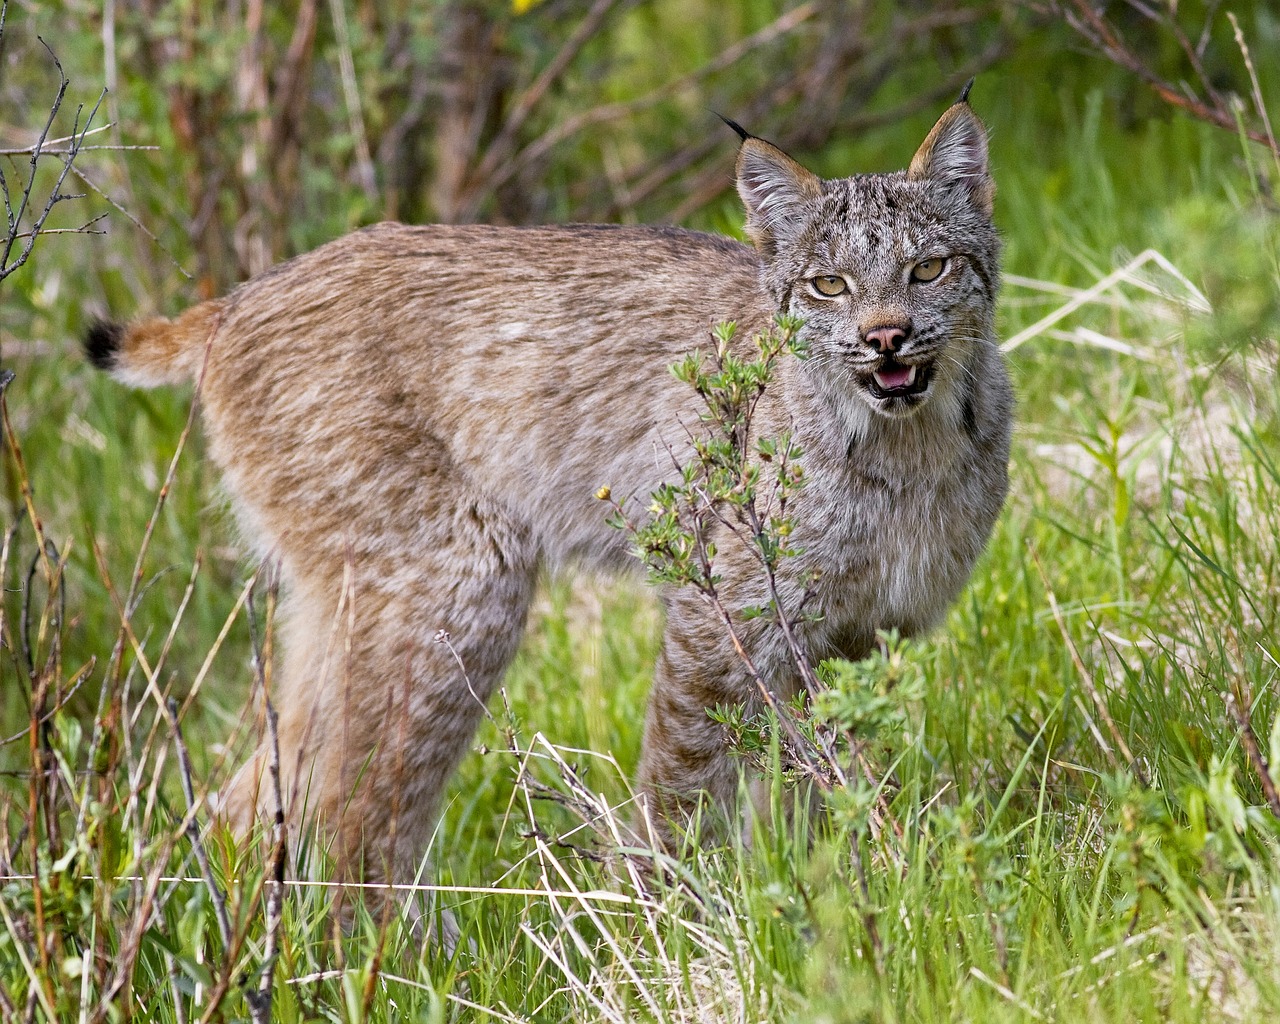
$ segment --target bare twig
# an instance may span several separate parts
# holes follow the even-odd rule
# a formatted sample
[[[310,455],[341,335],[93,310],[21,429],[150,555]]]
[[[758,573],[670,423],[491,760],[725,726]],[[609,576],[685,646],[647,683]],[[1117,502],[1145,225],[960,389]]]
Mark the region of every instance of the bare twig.
[[[318,0],[303,0],[295,16],[294,31],[276,82],[272,105],[275,111],[271,127],[270,144],[272,153],[280,151],[286,141],[295,138],[302,121],[302,113],[306,102],[305,73],[310,63],[318,20]]]
[[[1246,704],[1234,690],[1223,693],[1223,699],[1229,714],[1238,729],[1243,747],[1250,764],[1259,779],[1269,808],[1276,817],[1280,819],[1280,797],[1266,757],[1262,752],[1255,732],[1250,721]]]
[[[201,872],[201,876],[212,900],[216,919],[225,950],[231,950],[233,937],[226,907],[226,897],[213,875],[211,865],[203,843],[196,817],[197,805],[192,782],[190,758],[182,734],[178,718],[176,701],[171,698],[163,704],[178,754],[181,784],[188,809],[186,818],[185,831],[190,842]]]
[[[1005,43],[999,40],[982,54],[932,87],[886,110],[878,111],[862,111],[840,120],[839,130],[850,135],[895,123],[946,98],[951,98],[971,77],[995,62],[1004,51]],[[682,181],[683,198],[666,217],[669,221],[678,223],[714,201],[733,187],[731,176],[716,162],[693,173]],[[722,146],[723,142],[712,135],[700,145],[689,147],[687,158],[679,154],[652,168],[634,186],[636,198],[645,198]],[[760,117],[767,116],[803,94],[803,82],[783,80],[771,93],[763,94],[741,115],[753,123]],[[783,125],[776,141],[785,148],[801,141],[795,131]],[[868,74],[869,79],[876,80],[883,76],[878,72]]]
[[[1164,101],[1189,113],[1197,118],[1232,132],[1241,131],[1250,139],[1266,146],[1279,159],[1280,153],[1276,141],[1268,126],[1264,129],[1240,124],[1228,98],[1212,87],[1200,66],[1200,57],[1203,47],[1192,48],[1175,23],[1173,32],[1205,89],[1206,99],[1179,88],[1158,74],[1125,39],[1119,30],[1106,19],[1104,9],[1087,0],[1065,0],[1071,6],[1060,8],[1065,21],[1100,53],[1141,80]],[[1163,19],[1166,25],[1171,23],[1171,19]]]
[[[468,220],[475,213],[481,198],[492,190],[491,180],[498,169],[514,151],[520,131],[544,96],[560,79],[588,41],[598,33],[613,10],[623,0],[595,0],[585,16],[544,69],[516,99],[501,128],[490,143],[475,170],[469,178],[464,201]]]
[[[9,149],[0,149],[0,155],[28,155],[40,148],[45,155],[65,151],[56,150],[50,147],[59,146],[76,141],[77,137],[73,135],[45,140],[42,147],[38,142],[29,146]],[[80,134],[81,138],[101,133],[115,127],[115,122],[113,121],[95,128],[88,128]],[[104,148],[119,148],[112,146],[81,146],[85,150]],[[157,150],[160,147],[145,147]],[[2,31],[2,22],[0,22],[0,31]]]
[[[158,237],[127,209],[115,200],[84,173],[82,169],[77,166],[72,166],[71,171],[79,180],[124,216],[137,228],[141,231],[162,251],[172,264],[184,278],[191,280],[192,276],[178,261],[171,251],[162,243]]]
[[[760,30],[730,46],[704,65],[636,99],[598,106],[568,118],[523,148],[493,174],[486,184],[490,190],[499,187],[526,166],[539,160],[556,146],[588,127],[620,119],[641,111],[679,94],[733,64],[755,50],[792,31],[813,17],[817,9],[816,3],[809,2],[788,11]]]
[[[102,230],[94,229],[93,226],[106,218],[109,215],[105,212],[94,217],[79,227],[71,228],[44,228],[38,231],[34,229],[29,231],[19,233],[15,238],[33,238],[38,234],[50,235],[55,234],[92,234],[103,235],[107,233]],[[82,195],[64,197],[67,198],[83,198]]]
[[[60,698],[39,720],[38,724],[42,727],[53,719],[55,715],[65,707],[75,695],[86,680],[91,676],[96,665],[96,656],[92,656],[88,662],[72,676]],[[28,730],[24,729],[0,740],[0,747],[27,736]]]
[[[78,197],[63,194],[61,189],[79,152],[84,139],[106,95],[103,91],[81,127],[82,106],[77,107],[72,133],[63,141],[70,141],[62,157],[63,165],[42,209],[26,231],[21,225],[31,203],[37,179],[39,161],[48,140],[48,135],[64,101],[69,82],[57,57],[49,46],[41,39],[58,73],[59,83],[45,123],[34,145],[29,148],[29,173],[15,210],[8,181],[0,170],[0,191],[3,195],[7,226],[7,235],[0,257],[0,281],[25,264],[31,253],[38,235],[45,230],[45,224],[53,208],[60,202]],[[14,245],[21,237],[25,242],[18,254],[13,256]]]
[[[51,148],[47,145],[39,151],[39,156],[64,156],[71,155],[75,152],[104,151],[160,151],[161,147],[152,145],[135,144],[84,145],[74,151],[65,147]],[[35,152],[35,146],[4,149],[0,149],[0,156],[12,156],[27,155]]]

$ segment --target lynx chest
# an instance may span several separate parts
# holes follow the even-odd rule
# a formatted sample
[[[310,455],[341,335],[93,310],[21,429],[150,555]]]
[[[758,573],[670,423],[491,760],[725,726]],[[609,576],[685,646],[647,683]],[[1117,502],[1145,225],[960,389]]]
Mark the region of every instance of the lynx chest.
[[[797,533],[805,538],[802,568],[820,571],[812,605],[822,618],[811,628],[810,641],[819,656],[861,657],[873,643],[877,629],[896,629],[906,635],[921,633],[936,623],[964,584],[987,539],[1006,491],[1004,461],[985,463],[969,458],[934,467],[902,465],[886,459],[870,465],[853,461],[841,472],[818,474],[797,509]]]

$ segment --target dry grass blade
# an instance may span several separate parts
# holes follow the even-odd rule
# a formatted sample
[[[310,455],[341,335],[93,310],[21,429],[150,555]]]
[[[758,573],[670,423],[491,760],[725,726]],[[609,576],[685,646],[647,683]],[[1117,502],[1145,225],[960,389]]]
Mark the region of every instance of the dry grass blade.
[[[1129,284],[1166,299],[1181,303],[1195,313],[1211,313],[1211,307],[1206,297],[1187,277],[1162,254],[1153,249],[1146,249],[1123,265],[1102,278],[1088,288],[1078,292],[1066,303],[1005,341],[1001,347],[1005,353],[1012,352],[1088,304],[1097,301],[1120,284]],[[1176,296],[1161,289],[1137,276],[1136,271],[1153,262],[1184,289],[1183,296]],[[1016,283],[1028,283],[1031,279],[1021,278]]]
[[[356,76],[344,0],[331,0],[330,8],[338,45],[339,61],[341,82],[353,139],[356,145],[358,179],[367,199],[374,204],[377,200],[377,185]]]
[[[256,680],[265,706],[270,794],[272,798],[271,853],[265,885],[267,890],[265,906],[266,938],[257,990],[246,989],[254,1024],[268,1024],[272,1017],[272,989],[280,947],[280,934],[285,886],[285,868],[288,847],[282,790],[277,713],[271,699],[271,683],[274,625],[278,581],[273,574],[270,579],[263,639],[260,645],[255,625],[256,617],[251,595],[248,599],[248,615],[251,628],[251,648]]]
[[[1003,998],[1033,1019],[1040,1021],[1047,1019],[1044,1014],[1037,1010],[1005,985],[991,978],[976,966],[971,966],[968,971],[971,976],[996,992]]]
[[[1142,785],[1149,785],[1145,775],[1117,726],[1106,703],[1095,685],[1092,674],[1085,664],[1067,627],[1055,593],[1036,549],[1032,546],[1028,550],[1044,585],[1046,597],[1081,684],[1107,728],[1112,740],[1125,759],[1125,767],[1132,772]],[[1114,753],[1095,730],[1095,737],[1114,762]]]
[[[182,734],[175,701],[169,700],[165,705],[175,745],[178,751],[181,783],[188,810],[185,822],[185,830],[201,870],[201,876],[212,900],[220,934],[225,948],[230,949],[232,945],[232,932],[226,906],[226,897],[213,875],[212,870],[196,819],[198,805],[192,783],[190,758]]]

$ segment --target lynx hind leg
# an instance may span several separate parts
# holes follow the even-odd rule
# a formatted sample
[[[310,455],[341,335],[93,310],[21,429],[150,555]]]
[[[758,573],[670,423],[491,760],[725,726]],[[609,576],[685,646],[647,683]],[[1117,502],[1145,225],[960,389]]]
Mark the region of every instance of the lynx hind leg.
[[[290,846],[296,850],[300,820],[311,803],[311,785],[316,768],[315,760],[305,755],[322,747],[316,743],[342,694],[335,684],[346,669],[345,637],[347,630],[344,604],[322,584],[305,581],[289,586],[274,623],[277,650],[284,652],[273,672],[271,700],[277,715],[278,758],[280,773],[280,803],[291,831]],[[277,799],[269,770],[272,755],[269,736],[263,734],[257,748],[220,793],[219,812],[233,831],[244,838],[258,825],[268,824],[274,820]]]
[[[431,523],[413,522],[404,545],[390,545],[385,530],[380,537],[351,537],[327,578],[294,576],[286,611],[281,683],[273,697],[276,710],[287,819],[294,835],[314,829],[315,841],[334,859],[339,876],[366,882],[412,882],[418,877],[448,780],[467,750],[487,700],[518,648],[536,576],[536,551],[528,533],[499,508],[465,498],[438,513]],[[241,827],[270,808],[265,776],[266,750],[260,749],[235,779],[227,801],[228,817]],[[344,591],[342,560],[350,566]],[[441,629],[449,635],[447,644],[436,639]]]

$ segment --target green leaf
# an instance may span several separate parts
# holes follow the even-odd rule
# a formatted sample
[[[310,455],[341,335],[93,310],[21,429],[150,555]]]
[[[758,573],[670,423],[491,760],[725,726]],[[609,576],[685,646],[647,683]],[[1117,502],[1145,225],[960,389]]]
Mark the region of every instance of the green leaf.
[[[1115,506],[1114,511],[1114,522],[1117,528],[1122,528],[1128,520],[1130,505],[1130,499],[1129,490],[1123,478],[1117,476],[1115,480],[1114,493]]]
[[[1206,794],[1210,805],[1223,822],[1232,826],[1237,833],[1243,834],[1247,827],[1247,817],[1245,803],[1238,793],[1234,783],[1234,765],[1229,761],[1214,755],[1211,760]]]

